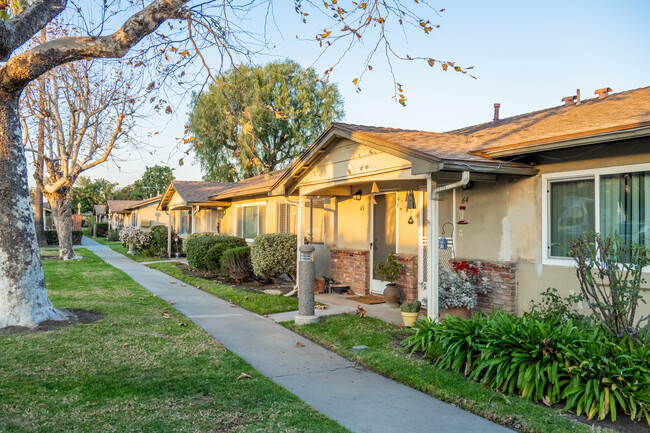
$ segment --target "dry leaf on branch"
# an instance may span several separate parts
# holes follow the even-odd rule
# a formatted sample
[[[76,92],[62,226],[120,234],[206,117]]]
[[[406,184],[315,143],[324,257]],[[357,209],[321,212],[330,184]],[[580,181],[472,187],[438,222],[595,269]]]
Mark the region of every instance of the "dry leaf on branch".
[[[305,344],[302,343],[298,341],[296,343],[296,347],[305,347]]]
[[[252,378],[252,376],[245,373],[241,373],[237,379],[238,380],[246,378]]]

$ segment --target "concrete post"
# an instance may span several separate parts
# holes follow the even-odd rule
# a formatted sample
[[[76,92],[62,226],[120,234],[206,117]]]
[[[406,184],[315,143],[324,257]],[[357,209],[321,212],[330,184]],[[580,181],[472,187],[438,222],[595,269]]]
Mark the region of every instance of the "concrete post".
[[[304,325],[318,322],[319,318],[315,315],[314,304],[314,278],[315,272],[312,257],[315,247],[310,244],[306,244],[299,247],[299,276],[298,280],[299,286],[298,290],[299,306],[299,313],[295,318],[295,325]]]

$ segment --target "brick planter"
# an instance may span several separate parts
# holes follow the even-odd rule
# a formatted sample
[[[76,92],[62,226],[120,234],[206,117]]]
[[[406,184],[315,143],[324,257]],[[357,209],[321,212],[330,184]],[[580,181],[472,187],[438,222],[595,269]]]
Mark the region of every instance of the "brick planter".
[[[478,294],[477,299],[477,306],[472,310],[475,312],[491,313],[492,309],[496,311],[502,311],[515,314],[517,310],[517,300],[516,293],[517,289],[516,272],[516,262],[500,262],[457,258],[450,261],[451,263],[464,261],[475,265],[480,261],[483,267],[482,274],[491,284],[491,289],[486,295]]]
[[[398,288],[400,288],[402,295],[402,302],[412,302],[418,299],[418,255],[405,255],[397,254],[397,261],[405,267],[399,272],[399,277],[396,283]]]
[[[333,248],[330,250],[331,258],[331,265],[330,270],[331,276],[336,282],[348,285],[355,294],[364,295],[369,293],[370,282],[369,265],[369,251],[363,250]]]

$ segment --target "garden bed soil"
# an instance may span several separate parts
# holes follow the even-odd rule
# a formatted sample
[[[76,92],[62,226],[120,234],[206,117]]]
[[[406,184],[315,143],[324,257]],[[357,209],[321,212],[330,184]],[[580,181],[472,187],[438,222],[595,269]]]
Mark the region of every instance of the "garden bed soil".
[[[76,317],[63,321],[45,321],[35,328],[31,328],[18,326],[11,326],[0,329],[0,335],[8,335],[22,333],[31,333],[49,331],[78,324],[86,324],[98,321],[107,316],[105,314],[92,311],[78,310],[69,310],[76,315]]]
[[[226,279],[223,277],[215,277],[213,273],[195,270],[184,264],[178,264],[178,269],[185,275],[192,277],[205,279],[216,283],[230,286],[252,293],[264,294],[264,290],[278,290],[284,294],[289,293],[294,287],[294,283],[290,281],[284,281],[280,279],[275,279],[269,282],[256,280],[251,278],[237,283]]]

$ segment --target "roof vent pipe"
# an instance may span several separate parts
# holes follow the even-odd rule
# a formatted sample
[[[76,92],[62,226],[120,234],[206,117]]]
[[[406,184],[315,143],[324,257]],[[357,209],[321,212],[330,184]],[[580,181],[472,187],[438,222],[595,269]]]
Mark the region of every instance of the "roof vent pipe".
[[[577,89],[576,101],[575,103],[576,105],[580,105],[581,104],[581,100],[580,89]]]
[[[568,96],[564,98],[562,98],[562,102],[566,103],[565,104],[565,106],[569,106],[574,105],[575,102],[577,98],[574,94],[573,96]]]
[[[612,89],[610,87],[606,87],[606,88],[597,89],[594,93],[594,94],[598,95],[598,99],[602,99],[608,96],[609,92],[612,92]]]
[[[499,113],[500,103],[495,103],[494,106],[494,116],[493,123],[498,123],[500,119],[499,118]]]

